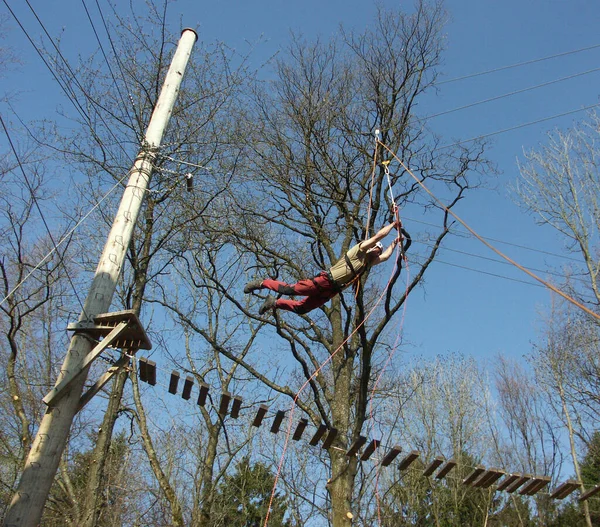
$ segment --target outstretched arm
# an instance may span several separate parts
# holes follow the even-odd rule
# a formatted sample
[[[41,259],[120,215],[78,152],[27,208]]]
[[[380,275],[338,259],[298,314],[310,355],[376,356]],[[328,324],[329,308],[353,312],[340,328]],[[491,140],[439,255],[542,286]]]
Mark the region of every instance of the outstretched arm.
[[[375,265],[382,262],[387,260],[390,258],[394,251],[395,246],[399,243],[399,238],[395,238],[392,242],[378,257],[374,262]]]
[[[386,237],[394,228],[398,228],[399,224],[399,221],[395,221],[382,228],[375,234],[370,238],[361,242],[360,243],[360,249],[365,251],[370,249],[374,247],[376,243]],[[390,252],[387,258],[392,255],[393,245],[392,243]],[[383,255],[383,252],[380,256],[380,260]],[[386,250],[384,253],[388,251]]]

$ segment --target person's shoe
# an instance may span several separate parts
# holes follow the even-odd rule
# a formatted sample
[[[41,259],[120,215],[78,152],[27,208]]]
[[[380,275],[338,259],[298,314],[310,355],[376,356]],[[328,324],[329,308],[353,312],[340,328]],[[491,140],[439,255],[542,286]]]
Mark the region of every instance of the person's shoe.
[[[262,280],[253,280],[246,284],[244,288],[244,294],[248,294],[254,291],[262,288]]]
[[[259,314],[261,315],[265,314],[268,310],[275,307],[276,303],[276,299],[272,296],[267,296],[267,297],[262,305],[259,309]]]

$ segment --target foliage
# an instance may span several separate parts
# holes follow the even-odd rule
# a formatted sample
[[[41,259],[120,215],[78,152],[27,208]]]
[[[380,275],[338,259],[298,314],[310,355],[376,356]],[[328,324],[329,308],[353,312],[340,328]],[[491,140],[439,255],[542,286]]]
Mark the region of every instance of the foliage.
[[[264,524],[275,480],[274,476],[267,466],[261,462],[252,463],[248,457],[244,457],[241,461],[236,464],[234,473],[225,477],[223,481],[218,487],[212,515],[212,525],[216,526],[239,527],[260,527]],[[276,527],[293,527],[291,521],[285,518],[287,509],[287,499],[277,491],[274,496],[269,517],[269,525]]]

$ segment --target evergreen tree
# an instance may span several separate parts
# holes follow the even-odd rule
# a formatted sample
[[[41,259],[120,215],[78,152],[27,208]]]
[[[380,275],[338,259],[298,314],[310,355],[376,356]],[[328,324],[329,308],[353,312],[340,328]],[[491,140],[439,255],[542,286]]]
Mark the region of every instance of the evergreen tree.
[[[215,510],[212,515],[216,526],[239,527],[261,527],[264,523],[266,514],[268,509],[275,478],[267,466],[262,463],[252,463],[248,457],[244,457],[236,466],[235,471],[232,475],[226,477],[219,487],[217,496],[214,503]],[[274,497],[269,518],[269,525],[273,527],[293,527],[293,523],[289,519],[285,519],[287,508],[286,498],[277,492]]]

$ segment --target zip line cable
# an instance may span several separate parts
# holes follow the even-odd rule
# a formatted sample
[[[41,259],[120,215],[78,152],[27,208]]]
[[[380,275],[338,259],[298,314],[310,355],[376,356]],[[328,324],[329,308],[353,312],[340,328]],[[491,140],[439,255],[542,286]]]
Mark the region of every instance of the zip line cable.
[[[544,254],[557,258],[561,258],[579,263],[581,261],[574,257],[551,252],[522,245],[500,239],[487,236],[483,236],[481,237],[487,240],[492,241],[535,253]],[[475,238],[470,232],[450,227],[449,232],[457,236],[465,238]],[[413,217],[405,216],[403,217],[413,223],[418,223],[429,226],[436,227],[438,225],[420,220]],[[421,241],[420,243],[426,243]]]
[[[39,204],[32,185],[25,171],[15,146],[1,114],[0,115],[0,124],[1,124],[16,160],[32,199],[43,223],[54,248],[54,252],[58,250],[58,248],[42,210]],[[83,304],[78,294],[74,284],[70,276],[67,266],[64,266],[64,271],[83,312],[85,312]],[[7,297],[11,295],[12,291]]]
[[[108,196],[118,188],[129,174],[127,172],[121,179],[114,184],[88,212],[78,220],[78,221],[58,242],[54,248],[43,257],[37,265],[33,267],[31,271],[17,284],[13,288],[0,302],[0,305],[4,303],[38,268],[62,245],[66,239],[68,239],[91,214],[94,210],[98,208]]]
[[[600,71],[600,68],[595,68],[590,70],[557,79],[511,92],[475,102],[462,106],[423,117],[422,120],[427,120],[431,119],[465,109],[515,95],[536,89],[581,76]]]
[[[522,66],[544,61],[581,52],[599,48],[600,44],[582,48],[545,57],[526,61],[496,68],[459,77],[453,78],[435,83],[436,86],[446,84],[489,74]]]
[[[486,246],[507,261],[521,270],[534,279],[572,304],[581,309],[596,319],[600,321],[600,314],[596,313],[565,293],[560,290],[548,282],[542,279],[497,249],[478,234],[455,213],[443,204],[429,189],[419,178],[415,176],[412,172],[396,154],[386,145],[378,140],[378,142],[407,172],[424,190],[434,201]]]
[[[483,260],[504,265],[513,265],[502,259],[493,258],[448,247],[445,247],[444,250],[478,259]],[[564,274],[543,269],[539,269],[528,266],[524,266],[532,272],[543,273],[559,278],[564,278]],[[495,276],[532,285],[538,287],[544,287],[541,284],[514,279],[500,275],[493,275]],[[433,247],[434,244],[422,241],[413,240],[414,243],[419,243],[428,247]],[[449,262],[445,262],[435,259],[440,263],[454,266],[463,267]],[[478,272],[485,273],[485,271],[472,268],[465,267],[463,268]],[[577,281],[585,283],[585,279],[577,277],[571,278]],[[413,255],[413,261],[418,258]]]
[[[97,140],[101,143],[100,139],[96,136],[95,131],[92,125],[92,118],[85,110],[80,103],[75,92],[70,84],[61,82],[56,74],[28,33],[8,4],[6,0],[3,0],[13,17],[48,69],[64,92],[83,118],[88,124],[92,133]],[[109,110],[103,107],[95,100],[86,91],[79,81],[75,73],[47,30],[37,13],[28,0],[26,0],[26,3],[70,74],[72,82],[80,89],[84,97],[91,103],[94,108],[98,107],[110,114],[113,115]],[[113,127],[108,124],[101,113],[96,110],[95,115],[99,117],[109,133],[128,159],[132,161],[133,159],[113,131]]]
[[[444,149],[493,136],[529,126],[561,117],[598,107],[600,103],[591,105],[554,115],[514,126],[489,133],[481,135],[454,143],[438,147],[438,150]]]
[[[54,78],[57,83],[66,95],[68,100],[75,106],[75,108],[85,120],[91,123],[91,119],[85,110],[77,100],[74,93],[69,93],[70,87],[62,82],[32,39],[27,31],[9,5],[6,0],[3,0],[4,3],[24,34],[31,44],[48,70]]]
[[[89,22],[91,26],[108,69],[113,80],[113,83],[115,87],[123,105],[123,109],[129,119],[131,128],[135,130],[135,124],[132,117],[127,110],[128,109],[128,105],[122,93],[105,51],[87,6],[85,0],[81,0]],[[102,15],[99,4],[96,0],[96,4],[100,13],[101,18],[104,23],[105,29],[109,37],[115,58],[120,70],[122,80],[126,84],[121,65],[111,40],[106,23]]]

